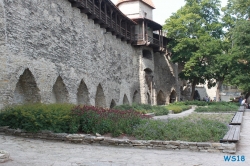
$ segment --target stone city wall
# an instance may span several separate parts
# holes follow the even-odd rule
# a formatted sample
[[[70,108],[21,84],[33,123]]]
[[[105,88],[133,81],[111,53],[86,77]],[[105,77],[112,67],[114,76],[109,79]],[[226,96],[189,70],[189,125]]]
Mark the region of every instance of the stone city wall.
[[[66,0],[0,0],[0,95],[0,108],[8,104],[40,101],[45,103],[66,102],[95,105],[99,106],[110,107],[111,101],[115,104],[122,104],[126,97],[129,103],[132,103],[134,91],[139,90],[139,57],[141,50],[132,46],[125,41],[118,39],[110,33],[103,33],[107,31],[101,27],[92,20],[87,18],[87,15],[80,13],[80,10],[71,6],[70,2]],[[100,97],[97,100],[96,96]]]
[[[112,107],[119,104],[137,102],[153,104],[168,104],[172,98],[179,99],[179,92],[177,74],[178,67],[170,62],[163,53],[154,53],[151,47],[135,47],[125,41],[122,41],[111,34],[90,19],[77,8],[71,6],[70,2],[66,0],[0,0],[0,100],[0,108],[10,104],[29,103],[41,102],[44,103],[63,103],[68,102],[76,104],[86,104],[105,107]],[[143,58],[143,50],[148,50],[152,55],[151,61]],[[149,79],[152,73],[153,82],[151,86],[150,81],[145,79],[149,72]],[[150,71],[145,73],[145,69]]]

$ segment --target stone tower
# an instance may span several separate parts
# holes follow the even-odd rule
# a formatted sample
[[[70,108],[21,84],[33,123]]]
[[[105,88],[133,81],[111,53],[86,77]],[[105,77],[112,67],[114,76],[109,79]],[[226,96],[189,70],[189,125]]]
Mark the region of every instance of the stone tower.
[[[166,104],[170,102],[170,98],[174,98],[174,102],[176,99],[176,88],[172,88],[169,92],[163,88],[172,81],[168,83],[163,83],[168,79],[174,76],[173,82],[176,82],[176,77],[175,68],[172,64],[168,63],[166,46],[168,41],[162,34],[162,26],[153,20],[153,10],[155,7],[152,0],[118,0],[116,6],[128,17],[138,24],[134,26],[134,32],[135,40],[132,44],[140,48],[141,52],[138,54],[141,54],[140,59],[139,75],[140,85],[140,94],[142,103],[157,105],[162,105]],[[163,71],[164,69],[168,73],[172,73],[169,78],[165,78]],[[168,94],[174,92],[174,97],[169,97]]]
[[[153,17],[152,10],[156,8],[155,7],[152,1],[153,0],[118,0],[117,7],[126,15],[130,18],[132,19],[137,18],[147,18],[153,20]]]

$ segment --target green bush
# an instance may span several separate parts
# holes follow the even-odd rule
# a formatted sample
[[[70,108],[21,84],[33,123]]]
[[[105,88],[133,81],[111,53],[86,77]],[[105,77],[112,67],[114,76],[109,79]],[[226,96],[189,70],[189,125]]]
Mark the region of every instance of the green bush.
[[[80,125],[79,126],[79,132],[90,133],[97,133],[95,132],[102,134],[108,133],[112,133],[113,136],[118,136],[123,133],[128,134],[132,134],[133,128],[136,125],[140,123],[142,119],[148,118],[148,116],[143,115],[136,111],[132,110],[125,111],[117,110],[113,110],[101,108],[99,108],[92,106],[76,106],[72,111],[72,116],[73,114],[77,118]]]
[[[76,106],[69,104],[51,104],[47,105],[43,104],[35,104],[31,105],[22,105],[11,107],[5,108],[1,114],[0,112],[0,126],[8,126],[14,129],[20,128],[29,132],[37,132],[43,130],[49,130],[57,133],[61,132],[70,133],[84,132],[85,133],[95,133],[97,132],[101,134],[110,133],[114,136],[118,136],[123,133],[131,134],[134,126],[140,123],[141,119],[149,117],[132,110],[128,111],[111,110],[107,109],[99,108],[91,106]]]
[[[74,125],[74,120],[72,116],[70,116],[70,111],[73,107],[73,105],[69,104],[51,104],[47,105],[43,104],[34,104],[30,105],[21,105],[10,107],[5,108],[0,114],[0,126],[10,126],[10,128],[18,129],[17,128],[23,129],[29,132],[37,132],[41,130],[50,130],[54,132],[73,132],[71,127],[75,126]]]
[[[132,110],[142,113],[155,113],[156,116],[163,115],[167,115],[169,113],[168,109],[164,106],[153,106],[146,104],[137,104],[135,103],[131,105],[125,104],[127,105],[120,105],[113,108],[119,110],[124,110],[124,111],[128,110]]]

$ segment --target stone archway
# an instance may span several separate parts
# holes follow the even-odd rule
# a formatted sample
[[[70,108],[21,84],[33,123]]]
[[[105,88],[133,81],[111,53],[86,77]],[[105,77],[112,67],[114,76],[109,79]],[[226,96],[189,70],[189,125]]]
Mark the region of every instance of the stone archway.
[[[176,100],[176,92],[177,91],[173,90],[170,95],[169,103],[174,103]]]
[[[77,94],[77,101],[79,105],[90,105],[89,92],[87,87],[84,81],[82,79],[78,89]]]
[[[166,98],[163,92],[162,93],[161,89],[157,95],[157,105],[165,105],[166,103]]]
[[[15,88],[14,92],[13,101],[14,104],[34,103],[40,103],[41,101],[40,91],[39,88],[38,88],[34,77],[30,70],[27,67],[27,70],[26,68],[21,76],[20,76]]]
[[[110,109],[114,108],[116,106],[116,102],[112,99],[110,106]]]
[[[58,76],[58,77],[54,85],[53,84],[52,95],[52,102],[55,103],[68,103],[69,101],[69,94],[65,84],[64,84],[63,80],[61,76]]]
[[[126,94],[124,94],[123,100],[123,104],[129,104],[129,101]]]
[[[140,95],[138,91],[137,90],[134,92],[133,99],[133,103],[140,103]]]
[[[95,106],[98,107],[106,107],[106,101],[103,89],[101,85],[99,84],[97,88],[95,102]]]

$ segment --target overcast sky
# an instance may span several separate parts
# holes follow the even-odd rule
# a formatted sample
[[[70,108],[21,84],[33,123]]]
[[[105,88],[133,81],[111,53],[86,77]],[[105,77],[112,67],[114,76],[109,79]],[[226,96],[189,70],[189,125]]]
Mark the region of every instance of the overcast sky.
[[[170,17],[172,13],[176,12],[179,9],[185,4],[184,0],[152,0],[156,8],[156,9],[153,10],[153,17],[154,21],[160,23],[160,24],[164,24],[166,19]],[[227,2],[227,0],[221,0],[222,4],[222,6],[225,6]],[[115,4],[116,4],[117,0],[110,0]]]

